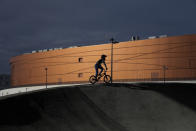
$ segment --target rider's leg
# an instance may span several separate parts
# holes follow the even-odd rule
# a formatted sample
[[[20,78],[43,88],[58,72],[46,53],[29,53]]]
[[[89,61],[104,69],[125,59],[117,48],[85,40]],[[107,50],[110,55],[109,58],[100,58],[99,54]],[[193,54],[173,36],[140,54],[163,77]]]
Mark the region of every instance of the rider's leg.
[[[95,76],[97,79],[98,73],[98,67],[99,66],[95,65],[95,69],[96,73]]]

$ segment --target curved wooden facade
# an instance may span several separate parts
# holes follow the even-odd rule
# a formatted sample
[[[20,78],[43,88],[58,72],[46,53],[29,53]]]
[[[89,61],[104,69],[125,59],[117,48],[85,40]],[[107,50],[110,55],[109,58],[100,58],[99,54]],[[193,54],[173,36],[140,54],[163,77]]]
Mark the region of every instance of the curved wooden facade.
[[[162,38],[150,39],[133,41],[121,42],[117,44],[114,44],[113,53],[114,53],[113,57],[114,61],[113,68],[113,81],[127,81],[162,80],[166,77],[166,80],[196,80],[196,35],[185,35],[183,36],[168,37]],[[50,84],[73,83],[77,83],[88,82],[89,76],[95,73],[94,65],[103,53],[108,56],[106,60],[109,69],[108,73],[110,74],[111,43],[99,45],[78,47],[74,48],[68,48],[37,53],[26,54],[18,56],[11,58],[10,62],[11,70],[11,80],[12,86],[40,85],[46,83],[46,67],[47,69],[47,83]]]

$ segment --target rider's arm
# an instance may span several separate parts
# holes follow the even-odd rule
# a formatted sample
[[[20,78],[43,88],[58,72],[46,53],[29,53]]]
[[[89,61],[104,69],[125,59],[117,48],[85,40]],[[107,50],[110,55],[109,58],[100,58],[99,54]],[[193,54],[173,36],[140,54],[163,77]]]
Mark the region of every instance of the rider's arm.
[[[106,64],[104,60],[103,64],[104,63],[106,70],[108,69]]]

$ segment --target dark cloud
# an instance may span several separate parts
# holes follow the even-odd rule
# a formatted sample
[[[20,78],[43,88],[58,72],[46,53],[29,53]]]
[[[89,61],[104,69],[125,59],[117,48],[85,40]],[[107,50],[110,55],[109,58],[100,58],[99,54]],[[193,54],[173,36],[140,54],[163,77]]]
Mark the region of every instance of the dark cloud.
[[[194,0],[146,0],[148,1],[140,0],[94,0],[96,1],[88,0],[16,0],[0,0],[0,46],[1,48],[0,53],[1,57],[0,58],[1,63],[0,73],[5,73],[9,71],[8,61],[10,57],[34,50],[58,47],[65,47],[75,45],[86,45],[104,43],[108,42],[110,37],[114,37],[120,41],[127,41],[131,35],[139,35],[143,37],[151,35],[158,35],[162,34],[175,35],[191,34],[195,33],[196,25],[195,27],[196,20],[195,16],[196,8],[196,4]]]

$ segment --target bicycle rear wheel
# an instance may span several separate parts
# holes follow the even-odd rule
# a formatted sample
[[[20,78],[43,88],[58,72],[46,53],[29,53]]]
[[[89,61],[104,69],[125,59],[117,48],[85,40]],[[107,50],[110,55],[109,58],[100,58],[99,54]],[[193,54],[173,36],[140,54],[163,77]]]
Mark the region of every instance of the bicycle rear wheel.
[[[95,84],[97,81],[95,76],[93,74],[91,77],[90,75],[89,81],[91,84]]]
[[[104,82],[106,83],[110,83],[111,81],[111,76],[109,75],[105,75],[104,78]]]

